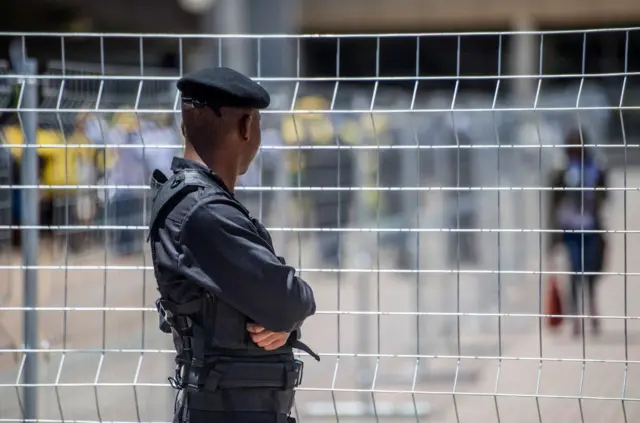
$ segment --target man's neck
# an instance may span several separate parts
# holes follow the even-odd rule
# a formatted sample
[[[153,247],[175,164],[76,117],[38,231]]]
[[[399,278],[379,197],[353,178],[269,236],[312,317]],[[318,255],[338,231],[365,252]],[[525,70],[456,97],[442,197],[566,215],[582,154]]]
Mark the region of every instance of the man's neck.
[[[234,192],[237,178],[237,170],[233,169],[229,166],[230,161],[226,160],[214,159],[205,161],[198,155],[192,147],[186,146],[184,154],[184,158],[201,164],[205,166],[218,176],[224,183],[227,188],[232,192]]]

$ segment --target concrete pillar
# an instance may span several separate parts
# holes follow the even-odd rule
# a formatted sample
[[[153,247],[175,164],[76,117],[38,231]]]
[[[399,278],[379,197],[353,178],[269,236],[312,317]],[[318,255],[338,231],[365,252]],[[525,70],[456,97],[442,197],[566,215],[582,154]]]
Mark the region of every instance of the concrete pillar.
[[[188,53],[185,65],[185,71],[190,71],[198,68],[223,65],[233,68],[244,73],[252,73],[251,41],[247,39],[228,38],[221,41],[217,39],[209,39],[201,41],[198,47]],[[248,0],[215,0],[213,6],[206,10],[200,15],[198,32],[204,34],[245,34],[250,31]]]
[[[218,0],[213,9],[215,16],[214,22],[217,33],[226,34],[246,34],[250,31],[249,8],[249,4],[248,0]],[[222,48],[222,55],[218,51],[218,55],[222,60],[222,65],[232,68],[242,73],[251,74],[254,68],[252,58],[251,46],[252,42],[248,39],[232,38],[234,39],[224,39],[221,44]]]
[[[250,0],[250,24],[252,33],[263,34],[294,34],[298,32],[299,20],[299,0]],[[293,39],[270,39],[260,41],[259,72],[262,77],[290,77],[295,76],[297,53],[297,41]]]
[[[539,59],[539,36],[528,34],[519,34],[514,36],[511,43],[509,43],[508,60],[508,72],[513,75],[534,75],[538,73]],[[523,106],[527,107],[531,105],[535,96],[537,81],[534,79],[514,79],[511,88],[514,100]],[[525,16],[518,16],[513,20],[512,29],[516,31],[532,31],[535,27],[534,22],[531,17]]]
[[[539,113],[529,110],[534,106],[538,82],[536,78],[515,78],[510,85],[510,106],[530,109],[523,112],[510,112],[509,118],[515,119],[517,127],[514,142],[522,144],[532,144],[539,145],[542,141],[538,135],[542,117]],[[540,174],[540,149],[527,149],[526,150],[504,151],[501,158],[500,179],[502,185],[519,186],[534,186],[545,176]],[[529,228],[539,228],[539,193],[532,191],[521,193],[500,193],[501,197],[500,223],[502,227]],[[517,34],[510,41],[507,61],[509,75],[535,75],[539,74],[540,52],[540,36],[531,34]],[[535,248],[538,238],[538,234],[499,234],[502,248],[500,252],[501,262],[504,268],[515,269],[529,268],[527,263],[535,257]],[[511,29],[518,31],[535,31],[536,24],[530,16],[514,16]],[[513,278],[502,276],[502,292],[508,289]],[[533,247],[530,251],[527,246]]]

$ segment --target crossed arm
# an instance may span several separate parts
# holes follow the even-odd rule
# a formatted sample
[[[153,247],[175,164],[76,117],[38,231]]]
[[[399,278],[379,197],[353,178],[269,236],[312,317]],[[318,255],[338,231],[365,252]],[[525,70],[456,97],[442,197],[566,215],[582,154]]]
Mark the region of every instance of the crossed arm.
[[[255,226],[230,198],[219,196],[204,204],[197,206],[185,219],[180,236],[180,243],[183,247],[180,264],[190,267],[188,271],[198,273],[195,279],[206,289],[257,323],[247,327],[255,343],[266,349],[275,349],[285,343],[291,332],[299,330],[305,319],[315,313],[316,307],[312,289],[305,281],[295,275],[295,269],[277,257],[269,243],[259,235]]]

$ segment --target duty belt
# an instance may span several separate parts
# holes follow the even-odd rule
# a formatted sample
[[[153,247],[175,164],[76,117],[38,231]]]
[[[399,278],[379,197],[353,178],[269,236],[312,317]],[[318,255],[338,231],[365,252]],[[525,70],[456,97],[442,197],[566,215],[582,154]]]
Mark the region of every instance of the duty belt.
[[[292,390],[301,384],[302,380],[304,363],[298,359],[284,362],[252,362],[225,360],[216,359],[212,364],[206,364],[203,368],[179,366],[176,370],[176,380],[178,385],[194,392],[198,391],[213,392],[218,390],[244,388],[272,388],[286,390]]]
[[[259,412],[289,415],[294,399],[294,388],[301,384],[303,373],[303,362],[299,360],[268,363],[233,361],[217,359],[213,366],[205,365],[206,377],[201,377],[196,370],[190,370],[188,375],[179,375],[194,367],[178,367],[176,377],[183,396],[184,403],[189,409],[216,412],[224,412],[227,416],[228,423],[232,423],[236,421],[233,413],[242,412]],[[246,392],[249,388],[254,392]]]

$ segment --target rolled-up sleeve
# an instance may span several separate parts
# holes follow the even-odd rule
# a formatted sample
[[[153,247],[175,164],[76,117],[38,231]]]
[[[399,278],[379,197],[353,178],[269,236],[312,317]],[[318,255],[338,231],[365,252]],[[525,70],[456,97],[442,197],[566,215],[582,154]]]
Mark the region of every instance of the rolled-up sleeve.
[[[268,243],[259,236],[255,227],[231,199],[221,198],[196,207],[187,217],[182,227],[180,238],[182,249],[180,256],[180,265],[195,281],[213,294],[268,330],[289,332],[299,329],[305,319],[315,313],[316,306],[312,289],[305,281],[295,275],[295,269],[279,260]]]

